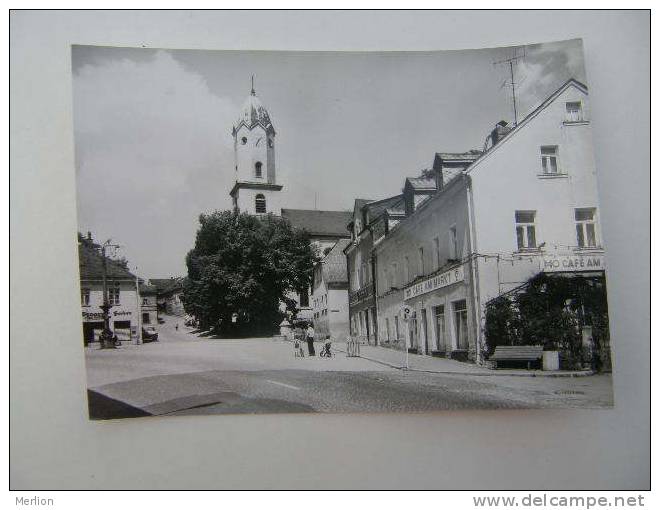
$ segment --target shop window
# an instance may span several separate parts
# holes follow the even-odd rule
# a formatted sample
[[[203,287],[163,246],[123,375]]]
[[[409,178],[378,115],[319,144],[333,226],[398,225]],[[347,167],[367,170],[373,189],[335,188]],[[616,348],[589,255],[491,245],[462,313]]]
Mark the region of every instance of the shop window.
[[[467,313],[466,300],[460,300],[453,303],[454,321],[456,345],[458,350],[468,350],[468,332]]]
[[[593,248],[598,246],[596,234],[595,215],[596,211],[595,208],[584,208],[580,209],[575,209],[575,215],[577,239],[578,246],[582,248]]]
[[[262,178],[262,163],[259,161],[255,163],[255,177],[258,178]]]
[[[558,146],[541,146],[541,158],[542,168],[543,174],[547,174],[554,175],[559,174],[558,155]]]
[[[517,244],[518,250],[535,249],[537,245],[536,244],[535,217],[536,211],[516,211],[515,214],[516,230]]]
[[[255,198],[255,213],[260,214],[265,214],[266,212],[266,200],[264,195],[262,194],[257,194]]]
[[[438,351],[446,351],[447,349],[446,329],[445,312],[444,305],[434,307],[435,322],[436,328],[436,345]]]
[[[90,302],[90,289],[88,288],[81,288],[81,305],[84,306],[89,306]]]
[[[579,100],[575,102],[566,102],[566,122],[580,122],[584,120],[583,117],[582,104]]]
[[[148,313],[143,313],[142,316],[142,320],[143,324],[150,324],[150,314]]]

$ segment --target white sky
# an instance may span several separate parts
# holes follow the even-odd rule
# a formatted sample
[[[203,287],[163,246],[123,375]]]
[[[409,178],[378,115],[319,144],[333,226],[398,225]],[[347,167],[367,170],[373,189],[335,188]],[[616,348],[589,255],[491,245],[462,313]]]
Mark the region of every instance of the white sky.
[[[229,191],[234,182],[231,128],[250,89],[250,75],[255,74],[255,90],[269,112],[276,131],[276,176],[283,189],[285,208],[314,208],[315,198],[319,209],[351,209],[355,197],[378,199],[400,192],[405,176],[415,176],[432,164],[435,151],[460,151],[482,147],[486,136],[498,120],[513,121],[510,89],[501,85],[508,76],[508,68],[492,64],[513,54],[512,49],[439,52],[391,53],[245,52],[167,50],[75,46],[72,51],[79,230],[92,232],[96,240],[112,239],[123,246],[120,254],[128,258],[130,267],[144,278],[186,275],[184,256],[193,247],[199,213],[230,208]],[[527,46],[524,60],[516,69],[519,120],[570,77],[586,82],[580,41]]]

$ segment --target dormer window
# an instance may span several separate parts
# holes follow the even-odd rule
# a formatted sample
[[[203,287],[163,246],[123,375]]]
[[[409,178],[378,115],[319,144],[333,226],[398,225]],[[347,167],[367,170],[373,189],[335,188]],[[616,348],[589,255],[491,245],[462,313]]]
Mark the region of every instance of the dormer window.
[[[574,102],[566,102],[566,122],[580,122],[584,120],[583,115],[582,104],[579,100]]]
[[[256,162],[255,165],[255,177],[258,178],[262,178],[262,163],[260,162]]]

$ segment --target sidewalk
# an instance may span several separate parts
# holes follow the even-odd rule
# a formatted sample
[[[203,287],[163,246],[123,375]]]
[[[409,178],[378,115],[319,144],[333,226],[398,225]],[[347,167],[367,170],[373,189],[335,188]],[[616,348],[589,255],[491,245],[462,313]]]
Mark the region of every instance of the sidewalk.
[[[531,377],[579,377],[593,375],[593,371],[549,371],[520,369],[498,370],[490,369],[471,363],[442,358],[413,354],[409,354],[408,363],[408,371],[477,376],[508,376]],[[377,346],[360,345],[360,357],[380,364],[399,369],[406,369],[406,352]],[[346,352],[346,343],[333,343],[333,350]]]

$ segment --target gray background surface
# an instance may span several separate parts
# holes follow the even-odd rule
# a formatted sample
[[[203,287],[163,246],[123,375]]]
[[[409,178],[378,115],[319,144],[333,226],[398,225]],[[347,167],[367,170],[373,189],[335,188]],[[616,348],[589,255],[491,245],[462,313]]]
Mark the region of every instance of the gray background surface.
[[[650,223],[650,20],[647,12],[182,12],[20,12],[11,13],[10,230],[11,488],[18,489],[133,488],[405,488],[643,489],[649,487]],[[81,344],[71,103],[70,44],[214,49],[367,50],[407,50],[456,49],[532,43],[583,37],[592,108],[594,140],[602,209],[602,228],[608,252],[608,281],[615,365],[615,409],[607,410],[462,411],[411,415],[303,415],[180,417],[98,422],[87,421],[83,349]]]

